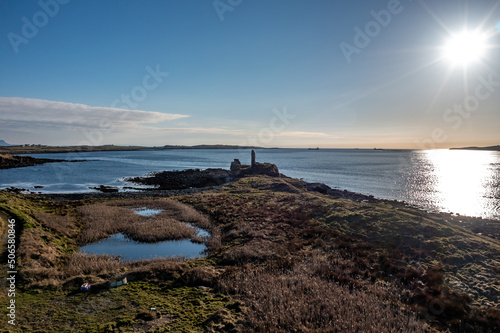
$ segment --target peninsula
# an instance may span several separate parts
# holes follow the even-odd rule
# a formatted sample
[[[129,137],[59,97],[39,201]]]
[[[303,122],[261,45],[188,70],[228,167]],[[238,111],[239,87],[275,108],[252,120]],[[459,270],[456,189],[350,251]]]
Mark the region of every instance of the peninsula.
[[[33,166],[47,163],[62,162],[83,162],[86,160],[73,160],[55,159],[35,158],[28,156],[14,156],[10,154],[0,154],[0,169],[6,169],[24,167]]]

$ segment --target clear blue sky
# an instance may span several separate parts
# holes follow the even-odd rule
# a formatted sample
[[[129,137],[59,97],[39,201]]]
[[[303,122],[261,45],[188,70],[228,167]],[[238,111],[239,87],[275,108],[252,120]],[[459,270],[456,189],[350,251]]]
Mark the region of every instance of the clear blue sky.
[[[455,146],[500,144],[500,98],[499,43],[500,1],[418,1],[246,0],[124,1],[78,0],[1,0],[0,5],[0,138],[12,144],[33,143],[57,145],[80,144],[127,144],[154,145],[177,144],[250,144],[273,147],[445,148]],[[443,47],[450,36],[466,29],[486,34],[486,49],[481,58],[463,65],[453,65],[451,59],[443,59]],[[372,36],[357,37],[356,27]],[[371,11],[380,14],[378,24]]]

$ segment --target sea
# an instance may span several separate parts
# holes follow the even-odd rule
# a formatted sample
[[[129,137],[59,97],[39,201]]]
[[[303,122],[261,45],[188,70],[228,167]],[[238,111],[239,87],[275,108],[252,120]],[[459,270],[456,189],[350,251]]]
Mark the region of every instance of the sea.
[[[320,182],[334,188],[370,195],[384,199],[400,200],[429,211],[448,212],[462,215],[486,218],[500,219],[500,152],[464,150],[379,150],[357,149],[256,149],[257,161],[275,163],[282,174],[309,182]],[[0,188],[14,187],[26,189],[34,192],[53,193],[93,192],[92,187],[103,185],[124,188],[138,185],[128,183],[125,178],[146,175],[152,172],[191,169],[222,168],[228,169],[233,159],[238,159],[244,164],[250,164],[250,149],[172,149],[159,150],[104,152],[91,152],[29,155],[35,157],[86,161],[51,163],[29,167],[0,170]]]

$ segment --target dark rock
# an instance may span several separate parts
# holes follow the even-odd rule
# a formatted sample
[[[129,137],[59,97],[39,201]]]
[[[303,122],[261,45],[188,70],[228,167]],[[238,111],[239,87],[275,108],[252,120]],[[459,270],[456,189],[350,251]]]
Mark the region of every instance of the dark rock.
[[[119,192],[119,189],[116,187],[100,185],[99,187],[91,187],[89,188],[94,189],[100,191],[104,193],[114,193]]]
[[[273,177],[280,177],[280,174],[278,169],[276,165],[275,164],[267,163],[261,163],[255,162],[255,165],[250,167],[250,168],[243,169],[240,171],[239,176],[252,175],[267,175]]]
[[[318,192],[324,194],[328,194],[328,192],[332,190],[329,186],[326,185],[321,183],[306,183],[306,186],[307,190],[312,191]]]
[[[28,193],[31,192],[27,189],[12,187],[8,187],[10,188],[6,188],[5,191],[18,194],[24,193]]]
[[[34,158],[30,156],[10,156],[6,155],[2,156],[0,154],[0,169],[8,169],[13,168],[33,166],[47,163],[62,162],[82,162],[85,160],[68,160],[54,159],[38,158]]]
[[[190,169],[189,170],[177,171],[167,171],[153,174],[146,177],[136,177],[127,179],[127,181],[133,182],[145,185],[153,185],[159,187],[156,189],[165,190],[175,190],[193,188],[201,188],[211,186],[217,186],[229,182],[232,178],[230,171],[222,169],[208,169],[204,170],[194,169],[196,170]]]

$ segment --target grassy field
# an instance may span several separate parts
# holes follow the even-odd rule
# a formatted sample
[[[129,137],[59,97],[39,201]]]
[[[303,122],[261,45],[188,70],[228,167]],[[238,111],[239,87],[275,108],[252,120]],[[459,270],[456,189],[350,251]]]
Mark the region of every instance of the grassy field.
[[[239,331],[266,332],[446,332],[496,332],[500,327],[500,242],[493,238],[477,234],[440,215],[429,214],[394,202],[361,203],[330,196],[306,189],[305,183],[294,179],[257,176],[243,178],[218,190],[169,198],[88,200],[55,202],[35,196],[0,192],[0,212],[19,222],[17,317],[18,325],[13,329],[3,319],[0,328],[23,332],[37,329],[42,332],[67,331],[235,332]],[[119,232],[148,241],[194,237],[180,222],[189,222],[210,231],[213,236],[206,241],[210,250],[207,257],[192,260],[162,259],[122,262],[111,256],[86,255],[78,253],[78,246]],[[132,213],[131,209],[142,207],[162,209],[152,229],[140,229],[145,218]],[[110,290],[107,283],[126,277],[130,284]],[[91,292],[79,293],[78,288],[85,280],[93,284]],[[0,298],[2,308],[8,300],[6,290],[2,290]]]

